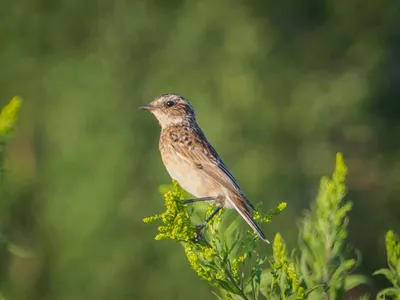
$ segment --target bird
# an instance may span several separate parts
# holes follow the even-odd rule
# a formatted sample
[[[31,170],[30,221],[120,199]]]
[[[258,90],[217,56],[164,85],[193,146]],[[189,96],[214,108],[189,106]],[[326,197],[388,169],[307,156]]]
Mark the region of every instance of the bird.
[[[184,204],[204,201],[216,203],[216,207],[212,214],[201,224],[197,226],[198,234],[202,229],[222,208],[235,209],[239,214],[262,240],[269,243],[265,235],[252,216],[250,209],[256,210],[245,196],[233,175],[226,166],[197,123],[195,111],[191,103],[185,98],[177,94],[169,93],[157,96],[153,101],[148,104],[139,107],[139,109],[149,111],[156,117],[161,128],[159,147],[163,163],[171,178],[177,181],[181,187],[196,198],[185,200]]]

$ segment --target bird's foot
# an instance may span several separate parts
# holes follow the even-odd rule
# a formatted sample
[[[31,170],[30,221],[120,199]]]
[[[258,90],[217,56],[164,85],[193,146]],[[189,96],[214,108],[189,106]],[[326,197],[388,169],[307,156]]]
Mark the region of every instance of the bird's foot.
[[[194,241],[198,243],[202,241],[203,239],[204,241],[204,237],[202,233],[203,232],[201,232],[204,227],[204,225],[202,224],[196,226],[196,231],[194,239]]]

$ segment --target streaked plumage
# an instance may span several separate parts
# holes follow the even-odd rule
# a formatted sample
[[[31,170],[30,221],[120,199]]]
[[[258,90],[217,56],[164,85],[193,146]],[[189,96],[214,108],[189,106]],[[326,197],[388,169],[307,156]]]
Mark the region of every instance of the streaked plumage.
[[[265,242],[267,240],[261,229],[253,219],[249,211],[248,207],[254,208],[244,195],[239,186],[236,180],[222,161],[216,151],[207,140],[203,132],[197,124],[194,110],[191,104],[184,98],[175,94],[165,94],[158,97],[152,102],[141,108],[149,110],[154,114],[159,122],[162,129],[160,137],[159,146],[163,162],[168,172],[173,179],[177,180],[181,187],[193,195],[199,198],[206,197],[211,197],[215,198],[218,205],[228,208],[234,208],[242,217]]]

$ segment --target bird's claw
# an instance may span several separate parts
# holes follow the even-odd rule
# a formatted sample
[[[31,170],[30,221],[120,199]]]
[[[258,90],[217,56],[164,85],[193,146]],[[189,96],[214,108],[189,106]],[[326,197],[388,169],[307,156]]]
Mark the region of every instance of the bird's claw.
[[[199,242],[202,240],[203,236],[201,232],[204,227],[203,225],[197,225],[196,227],[196,231],[194,239],[194,241],[198,243]]]

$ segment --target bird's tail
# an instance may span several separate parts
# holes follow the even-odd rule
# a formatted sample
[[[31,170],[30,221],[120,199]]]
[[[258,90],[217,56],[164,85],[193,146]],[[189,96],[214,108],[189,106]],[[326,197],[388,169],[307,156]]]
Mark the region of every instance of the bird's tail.
[[[263,232],[259,226],[255,221],[249,211],[246,205],[244,200],[239,198],[238,196],[234,195],[232,198],[228,196],[228,200],[240,215],[247,223],[257,234],[264,242],[270,243]]]

